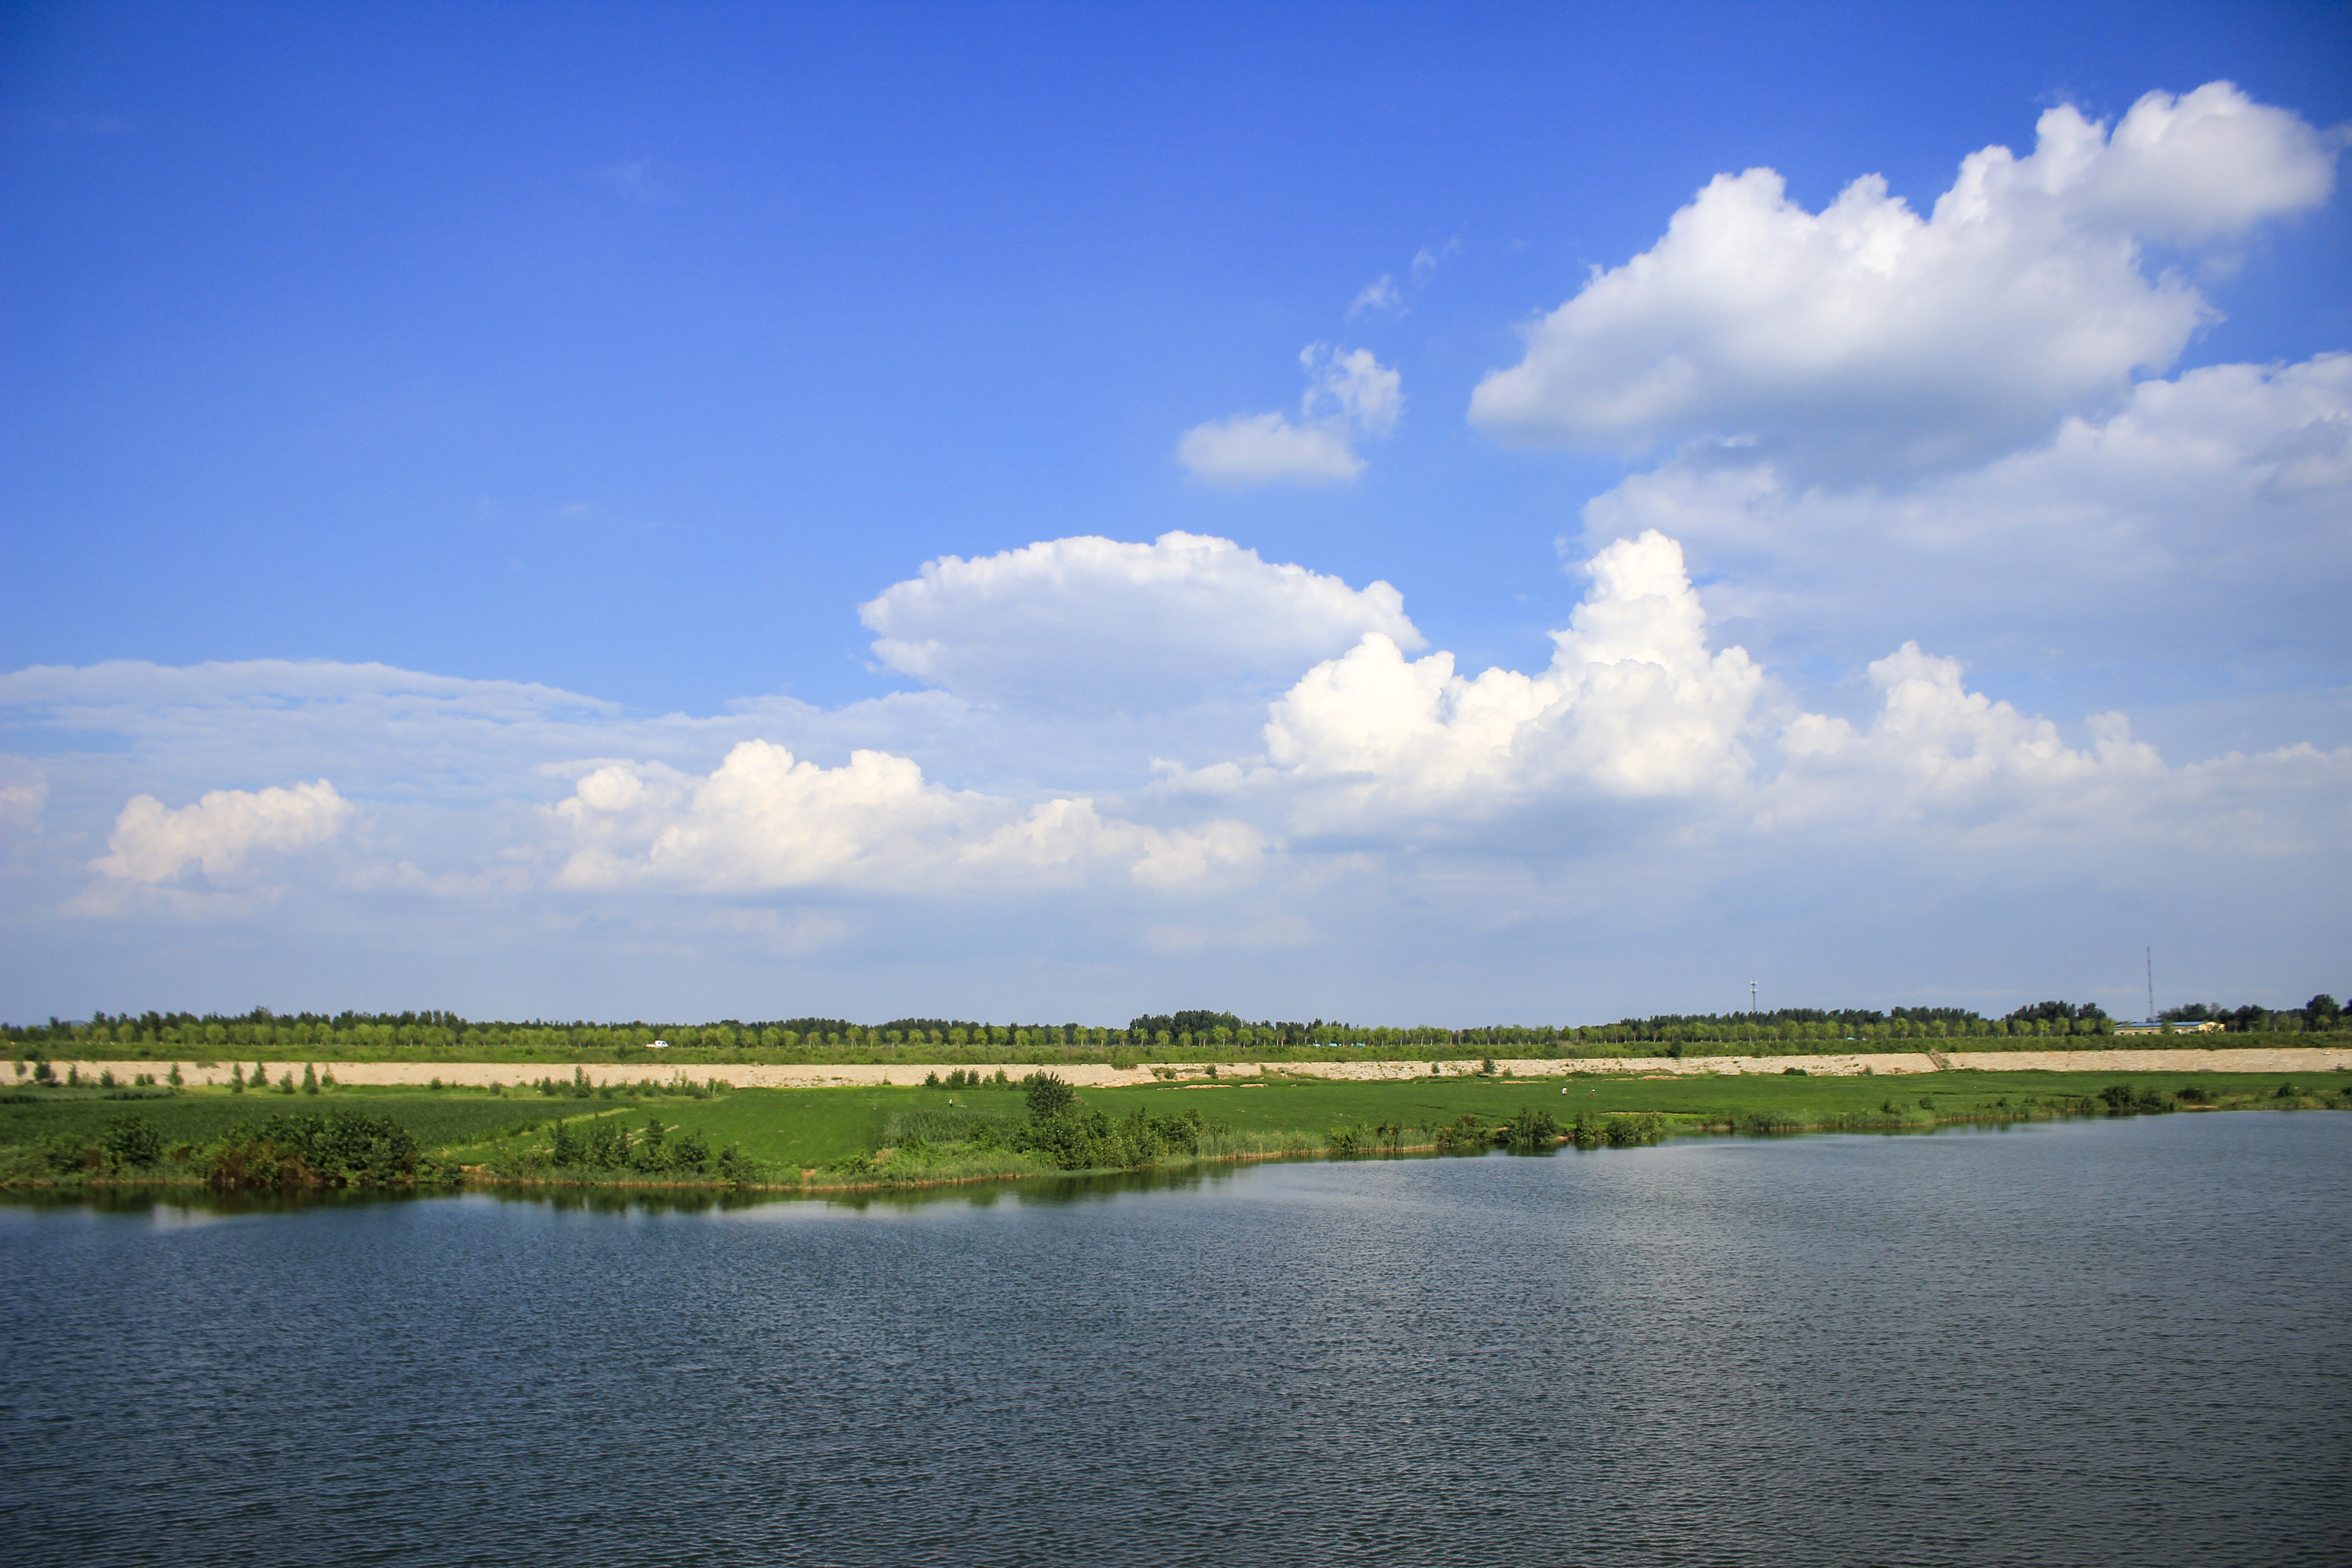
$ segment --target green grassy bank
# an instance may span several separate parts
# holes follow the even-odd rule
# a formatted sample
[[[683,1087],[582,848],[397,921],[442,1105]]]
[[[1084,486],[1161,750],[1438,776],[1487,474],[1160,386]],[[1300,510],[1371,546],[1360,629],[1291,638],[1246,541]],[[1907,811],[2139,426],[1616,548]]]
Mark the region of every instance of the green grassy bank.
[[[316,1143],[337,1110],[398,1124],[429,1169],[479,1182],[736,1185],[804,1190],[1011,1178],[1058,1170],[1339,1152],[1486,1149],[1515,1124],[1535,1142],[1648,1142],[1675,1133],[1907,1130],[2068,1116],[2252,1110],[2352,1109],[2352,1074],[1951,1072],[1895,1077],[1433,1078],[1362,1083],[1307,1079],[1083,1089],[1055,1125],[1070,1135],[1046,1139],[1020,1085],[725,1090],[698,1098],[652,1093],[551,1098],[523,1090],[341,1089],[311,1097],[192,1089],[128,1098],[89,1090],[39,1090],[0,1096],[0,1181],[15,1186],[157,1180],[218,1181],[224,1169],[249,1186],[288,1169],[314,1184],[342,1184],[331,1165],[273,1164],[263,1131],[278,1117],[278,1144]]]
[[[1301,1079],[1221,1085],[1185,1084],[1079,1090],[1076,1104],[1118,1117],[1191,1111],[1245,1140],[1255,1135],[1305,1151],[1325,1149],[1333,1130],[1402,1127],[1426,1132],[1465,1117],[1497,1127],[1527,1109],[1549,1110],[1564,1123],[1579,1113],[1660,1115],[1675,1131],[1798,1131],[1844,1128],[1906,1128],[2083,1112],[2077,1105],[2119,1085],[2184,1107],[2196,1102],[2229,1109],[2352,1108],[2352,1074],[1997,1073],[1955,1072],[1878,1078],[1721,1077],[1634,1079],[1601,1075],[1539,1079],[1457,1077],[1363,1082]],[[908,1088],[733,1091],[688,1117],[716,1142],[738,1142],[752,1157],[786,1166],[819,1168],[884,1147],[891,1121],[910,1112],[961,1110],[1013,1121],[1026,1117],[1024,1096],[1019,1087],[947,1089]],[[2197,1090],[2197,1102],[2179,1100],[2182,1089]]]

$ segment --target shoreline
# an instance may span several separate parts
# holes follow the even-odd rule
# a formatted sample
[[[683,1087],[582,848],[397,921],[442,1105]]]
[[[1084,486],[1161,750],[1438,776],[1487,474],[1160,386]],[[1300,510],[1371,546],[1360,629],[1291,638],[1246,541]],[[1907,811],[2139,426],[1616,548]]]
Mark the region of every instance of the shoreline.
[[[444,1184],[409,1183],[386,1187],[218,1187],[199,1177],[142,1177],[0,1183],[0,1194],[132,1191],[151,1188],[253,1196],[326,1191],[452,1196],[472,1192],[695,1194],[821,1197],[913,1192],[950,1187],[1182,1172],[1194,1167],[1294,1161],[1318,1163],[1450,1154],[1445,1145],[1431,1142],[1339,1150],[1331,1145],[1190,1155],[1149,1165],[953,1175],[900,1180],[856,1179],[799,1183],[638,1180],[566,1181],[493,1175],[481,1167],[462,1167],[459,1180]],[[2117,1119],[2114,1113],[2021,1108],[2012,1113],[1744,1129],[1737,1121],[1669,1124],[1654,1142],[1680,1136],[1780,1138],[1812,1135],[1920,1133],[1964,1126],[2007,1126],[2052,1121]],[[2268,1110],[2265,1105],[2184,1105],[2171,1113]],[[1555,1154],[1576,1142],[1564,1133],[1539,1153]],[[1490,1146],[1452,1157],[1483,1157],[1496,1151]]]

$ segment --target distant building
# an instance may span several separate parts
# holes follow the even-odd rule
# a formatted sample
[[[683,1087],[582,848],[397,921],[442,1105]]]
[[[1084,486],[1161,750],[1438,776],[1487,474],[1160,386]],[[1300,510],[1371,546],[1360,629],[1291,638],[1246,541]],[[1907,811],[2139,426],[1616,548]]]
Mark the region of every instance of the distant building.
[[[2224,1026],[2216,1020],[2170,1022],[2161,1021],[2117,1022],[2114,1032],[2119,1036],[2158,1034],[2200,1034],[2222,1032]]]

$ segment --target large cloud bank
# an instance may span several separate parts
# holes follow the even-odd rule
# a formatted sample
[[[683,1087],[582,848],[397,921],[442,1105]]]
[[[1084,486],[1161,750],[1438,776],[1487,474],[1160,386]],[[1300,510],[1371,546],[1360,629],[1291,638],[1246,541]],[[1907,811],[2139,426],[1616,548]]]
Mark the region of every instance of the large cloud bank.
[[[2060,418],[2112,408],[2137,374],[2168,368],[2213,310],[2199,291],[2169,269],[2149,275],[2147,246],[2206,246],[2326,200],[2334,184],[2334,147],[2303,121],[2217,81],[2180,98],[2150,92],[2110,131],[2066,105],[2042,115],[2035,149],[2022,159],[1997,145],[1971,154],[1925,219],[1873,175],[1858,179],[1819,215],[1790,202],[1780,176],[1767,168],[1718,176],[1674,218],[1655,247],[1592,279],[1577,295],[1529,329],[1524,361],[1486,377],[1471,400],[1472,420],[1517,438],[1637,451],[1700,436],[1755,442],[1811,479],[1885,478],[1976,462],[2042,438]]]
[[[1283,984],[1279,952],[1397,952],[1380,923],[1417,908],[1470,924],[1610,917],[1619,928],[1694,914],[1757,876],[1786,888],[1822,863],[1858,883],[2010,878],[2029,900],[2089,879],[2154,889],[2226,862],[2254,885],[2340,868],[2352,791],[2352,751],[2297,746],[2176,766],[2134,737],[2123,714],[2091,714],[2080,734],[1969,686],[1959,662],[1906,643],[1868,666],[1876,710],[1855,720],[1810,710],[1745,649],[1721,643],[1675,540],[1653,530],[1601,547],[1581,568],[1589,584],[1542,670],[1463,672],[1444,650],[1412,658],[1391,631],[1367,626],[1345,650],[1317,657],[1262,706],[1259,751],[1135,784],[1118,795],[1011,795],[933,778],[908,754],[937,710],[885,707],[860,721],[870,739],[830,763],[773,737],[809,717],[787,705],[750,705],[722,719],[635,718],[564,693],[334,665],[24,672],[8,690],[19,721],[112,737],[112,745],[10,765],[16,904],[97,920],[169,919],[216,931],[267,918],[299,919],[305,929],[546,931],[627,952],[732,950],[860,974],[924,931],[960,953],[1010,934],[1101,971],[1113,990],[1132,963],[1268,965],[1255,984]],[[247,775],[181,795],[148,787],[96,820],[91,810],[123,782],[212,773],[220,758],[186,742],[204,710],[239,716],[236,751]],[[339,784],[275,784],[378,722],[399,712],[398,744],[379,756],[356,748]],[[433,757],[438,783],[425,800],[400,753]]]

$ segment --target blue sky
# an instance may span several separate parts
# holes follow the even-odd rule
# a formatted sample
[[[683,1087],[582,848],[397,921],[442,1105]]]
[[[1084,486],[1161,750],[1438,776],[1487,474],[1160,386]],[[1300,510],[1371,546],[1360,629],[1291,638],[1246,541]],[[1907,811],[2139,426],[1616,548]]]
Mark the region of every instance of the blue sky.
[[[2295,1001],[2339,975],[2352,712],[2344,624],[2352,233],[2338,184],[2352,41],[2341,7],[27,7],[0,33],[0,301],[9,929],[0,1015],[174,1005],[446,1005],[478,1014],[986,1013],[1108,1021],[1174,1005],[1306,1016],[1555,1019],[1737,1005],[1754,969],[1788,1002],[2127,1000],[2145,943],[2188,994]],[[1975,228],[1925,224],[1971,154],[2000,145],[2028,162]]]

